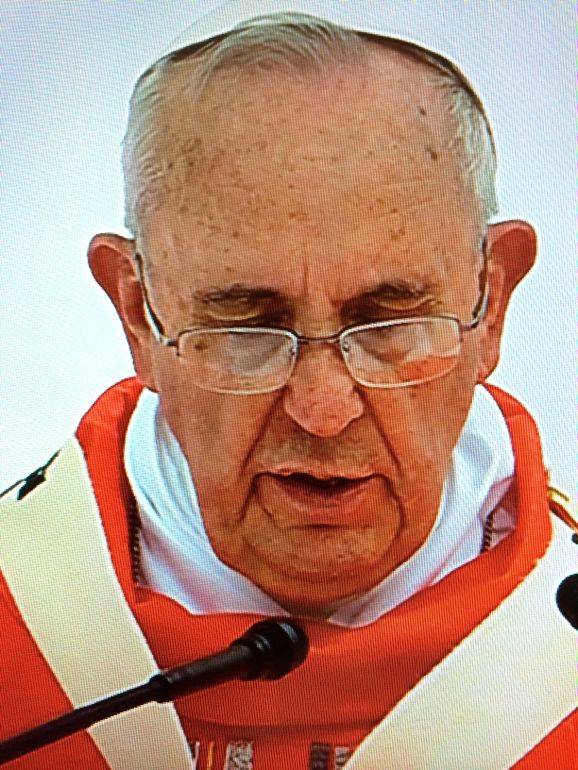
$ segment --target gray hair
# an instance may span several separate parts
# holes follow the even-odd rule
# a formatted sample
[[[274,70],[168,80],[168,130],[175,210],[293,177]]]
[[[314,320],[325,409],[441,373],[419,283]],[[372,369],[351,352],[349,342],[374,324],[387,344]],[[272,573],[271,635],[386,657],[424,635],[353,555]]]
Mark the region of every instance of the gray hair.
[[[156,116],[167,109],[174,99],[187,99],[194,105],[218,69],[234,69],[239,74],[252,68],[264,70],[295,69],[299,64],[321,68],[326,62],[341,62],[362,57],[369,41],[421,62],[430,68],[435,84],[439,85],[447,96],[450,114],[454,119],[456,131],[452,144],[456,149],[466,183],[470,186],[480,206],[482,218],[487,221],[498,212],[495,182],[497,161],[491,127],[482,102],[470,83],[456,65],[440,55],[408,41],[349,30],[313,16],[296,13],[278,13],[253,18],[225,34],[177,50],[155,62],[137,81],[131,98],[127,128],[123,143],[123,168],[125,184],[125,225],[137,237],[139,232],[138,224],[167,172],[158,151],[159,133]],[[169,81],[181,62],[195,63],[180,90]]]

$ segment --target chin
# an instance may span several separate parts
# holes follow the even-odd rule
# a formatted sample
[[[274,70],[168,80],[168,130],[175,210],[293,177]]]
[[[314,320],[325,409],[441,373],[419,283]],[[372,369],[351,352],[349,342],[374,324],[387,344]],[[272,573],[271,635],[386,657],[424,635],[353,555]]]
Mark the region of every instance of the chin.
[[[278,603],[286,609],[297,614],[317,615],[328,614],[339,604],[369,591],[385,577],[374,565],[367,565],[352,561],[346,564],[338,563],[334,565],[293,563],[292,565],[276,566],[271,565],[267,571],[269,575],[247,576]]]
[[[325,619],[339,608],[343,604],[365,593],[371,588],[344,590],[343,586],[336,587],[332,586],[313,585],[305,583],[301,585],[298,593],[284,591],[280,594],[270,594],[277,603],[293,615],[308,617],[316,619]]]

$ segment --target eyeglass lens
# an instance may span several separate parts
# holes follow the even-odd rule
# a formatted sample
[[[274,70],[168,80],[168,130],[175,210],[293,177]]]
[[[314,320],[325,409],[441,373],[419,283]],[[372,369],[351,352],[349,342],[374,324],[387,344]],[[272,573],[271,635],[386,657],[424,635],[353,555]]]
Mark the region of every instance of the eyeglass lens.
[[[375,327],[344,335],[343,343],[345,360],[353,376],[360,382],[369,386],[396,386],[424,382],[443,376],[456,365],[460,350],[459,324],[452,319],[433,318],[405,322],[382,327]]]
[[[345,332],[341,337],[341,350],[350,373],[359,383],[372,387],[393,387],[424,382],[440,377],[452,370],[457,362],[460,350],[460,336],[459,323],[453,319],[432,317],[428,319],[410,320],[389,325],[385,324]],[[265,393],[283,387],[291,375],[297,356],[297,340],[291,333],[280,330],[268,331],[248,329],[213,329],[188,332],[180,338],[179,351],[182,361],[189,367],[191,380],[201,387],[219,392]]]

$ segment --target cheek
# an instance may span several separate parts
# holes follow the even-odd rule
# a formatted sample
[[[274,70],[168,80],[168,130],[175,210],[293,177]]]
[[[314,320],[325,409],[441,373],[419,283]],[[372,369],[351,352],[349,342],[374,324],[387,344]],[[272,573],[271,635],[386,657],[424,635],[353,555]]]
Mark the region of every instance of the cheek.
[[[164,361],[157,369],[160,385],[159,389],[163,412],[187,459],[200,497],[207,494],[244,493],[244,470],[266,422],[271,406],[271,398],[261,396],[251,397],[212,393],[194,386],[188,381],[186,367],[176,360]]]
[[[474,344],[468,347],[464,346],[458,367],[445,377],[426,386],[419,403],[424,426],[424,433],[428,438],[429,444],[440,457],[440,463],[445,457],[445,468],[467,418],[471,404],[476,383],[478,362],[477,346]]]
[[[443,483],[451,455],[468,414],[476,381],[476,355],[465,351],[460,364],[454,371],[439,380],[413,387],[369,394],[368,398],[375,422],[378,426],[384,441],[396,459],[400,485],[411,484],[414,489],[424,481],[435,486],[435,482]]]

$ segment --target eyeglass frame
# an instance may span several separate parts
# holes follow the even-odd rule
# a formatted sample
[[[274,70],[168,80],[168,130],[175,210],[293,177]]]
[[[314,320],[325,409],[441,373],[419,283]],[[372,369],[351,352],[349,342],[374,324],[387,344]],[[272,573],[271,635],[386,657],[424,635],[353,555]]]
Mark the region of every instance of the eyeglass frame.
[[[351,369],[342,346],[342,340],[345,335],[377,328],[384,328],[432,319],[452,320],[458,327],[460,347],[464,334],[477,328],[486,316],[489,300],[489,288],[487,278],[486,238],[483,237],[480,249],[483,257],[483,265],[479,275],[483,286],[469,322],[464,323],[457,316],[450,314],[433,314],[380,321],[359,325],[348,326],[331,335],[320,337],[310,337],[298,334],[290,329],[279,327],[192,327],[181,330],[175,337],[167,337],[162,330],[163,325],[151,305],[144,275],[142,252],[135,250],[134,257],[137,267],[138,282],[141,287],[146,318],[155,340],[165,348],[175,348],[178,359],[182,357],[180,350],[180,339],[186,334],[197,331],[270,332],[291,337],[294,343],[294,355],[292,365],[286,380],[282,385],[262,390],[248,391],[205,388],[213,392],[241,395],[255,395],[281,390],[287,383],[293,372],[297,362],[301,345],[326,344],[338,345],[342,359],[350,375],[356,383],[368,388],[394,389],[418,385],[441,378],[452,371],[454,367],[438,375],[421,380],[396,383],[369,383],[359,380]]]

